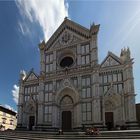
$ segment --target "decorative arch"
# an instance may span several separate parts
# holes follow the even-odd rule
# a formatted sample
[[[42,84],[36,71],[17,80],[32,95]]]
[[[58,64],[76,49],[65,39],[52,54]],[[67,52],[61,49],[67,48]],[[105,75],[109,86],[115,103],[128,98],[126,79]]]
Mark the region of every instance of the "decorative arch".
[[[114,107],[115,108],[121,105],[121,95],[119,94],[114,94],[112,93],[111,95],[105,96],[104,101],[105,105],[107,102],[110,103],[108,102],[112,103],[112,104]]]
[[[106,100],[104,105],[105,107],[105,111],[113,111],[115,107],[115,105],[112,101],[108,100]]]
[[[24,112],[26,112],[28,114],[35,114],[37,108],[36,107],[36,101],[31,97],[33,96],[30,96],[29,101],[26,102],[24,108]]]
[[[74,104],[78,102],[79,100],[79,95],[77,91],[70,87],[64,87],[64,88],[57,92],[56,95],[55,99],[58,105],[59,103],[60,105],[60,101],[65,97],[68,96],[72,99],[73,103]]]
[[[66,95],[63,97],[62,98],[60,101],[60,105],[69,105],[73,104],[73,100],[72,100],[71,96]]]

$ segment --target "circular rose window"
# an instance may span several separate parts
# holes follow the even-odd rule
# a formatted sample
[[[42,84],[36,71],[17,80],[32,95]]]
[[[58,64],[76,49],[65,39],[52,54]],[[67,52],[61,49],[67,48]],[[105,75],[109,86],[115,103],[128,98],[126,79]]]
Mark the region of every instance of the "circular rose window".
[[[63,67],[63,68],[72,66],[74,62],[73,58],[69,56],[67,56],[63,58],[60,62],[60,66]]]

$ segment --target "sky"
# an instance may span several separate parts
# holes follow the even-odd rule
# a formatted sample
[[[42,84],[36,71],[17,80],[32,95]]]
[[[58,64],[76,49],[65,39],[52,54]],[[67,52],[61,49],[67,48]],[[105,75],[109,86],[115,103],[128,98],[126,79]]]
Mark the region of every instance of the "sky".
[[[103,61],[109,51],[114,53],[119,57],[121,49],[125,47],[129,47],[131,51],[131,55],[134,60],[134,82],[135,86],[136,102],[139,103],[140,101],[140,88],[139,84],[140,76],[139,72],[140,70],[140,59],[139,55],[140,51],[140,1],[130,0],[75,0],[21,0],[0,1],[0,104],[7,107],[12,109],[17,110],[17,102],[19,86],[19,81],[20,71],[24,71],[28,72],[34,67],[35,72],[39,74],[40,66],[39,64],[40,60],[40,56],[38,46],[39,43],[43,40],[47,41],[50,37],[63,21],[65,17],[67,17],[72,20],[78,23],[87,28],[90,28],[91,23],[100,24],[100,30],[98,36],[98,46],[99,64]]]

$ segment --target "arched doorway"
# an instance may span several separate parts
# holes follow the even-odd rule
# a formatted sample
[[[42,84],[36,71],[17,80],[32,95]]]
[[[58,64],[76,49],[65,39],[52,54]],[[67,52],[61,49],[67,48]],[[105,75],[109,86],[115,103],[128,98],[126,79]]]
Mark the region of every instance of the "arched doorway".
[[[31,96],[29,100],[29,101],[25,103],[24,111],[26,114],[27,119],[26,123],[28,130],[33,130],[33,126],[34,128],[36,124],[37,115],[37,111],[36,107],[37,109],[37,104],[35,104],[35,102],[32,98]]]
[[[107,127],[108,130],[112,130],[114,126],[114,110],[113,112],[114,108],[114,104],[110,101],[108,99],[105,103],[105,123]]]
[[[67,95],[63,97],[62,98],[60,102],[61,108],[61,120],[62,124],[61,122],[61,126],[63,130],[64,131],[70,131],[72,128],[72,119],[73,105],[73,101],[71,97]]]

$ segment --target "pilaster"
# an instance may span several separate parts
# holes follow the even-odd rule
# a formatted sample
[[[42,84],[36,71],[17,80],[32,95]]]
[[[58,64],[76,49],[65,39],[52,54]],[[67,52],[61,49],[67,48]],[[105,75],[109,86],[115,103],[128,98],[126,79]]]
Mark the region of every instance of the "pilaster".
[[[18,113],[17,120],[17,124],[20,125],[23,123],[23,111],[24,97],[24,90],[22,77],[19,82],[19,92],[18,105]]]
[[[45,45],[46,47],[45,41],[43,41],[39,44],[40,54],[40,73],[45,73]]]
[[[125,77],[124,81],[125,81],[124,83],[125,97],[124,101],[125,99],[125,112],[126,120],[127,122],[131,122],[136,121],[136,115],[135,100],[134,85],[133,74],[133,70],[132,66],[133,62],[131,60],[129,63],[128,61],[125,65],[124,70],[124,79]]]
[[[39,85],[39,89],[38,93],[39,97],[38,104],[38,124],[43,124],[44,108],[44,85],[43,78],[42,80],[40,76]]]
[[[81,64],[81,48],[79,43],[77,46],[77,65],[80,66]]]
[[[90,29],[90,38],[91,36],[90,45],[91,59],[91,65],[94,66],[98,64],[98,50],[97,37],[99,29],[99,25],[95,25],[93,24]]]
[[[92,99],[93,97],[92,104],[92,117],[93,123],[98,124],[98,125],[101,124],[102,120],[101,122],[101,104],[100,99],[99,84],[99,74],[98,70],[94,70],[96,71],[93,71],[92,78]]]

